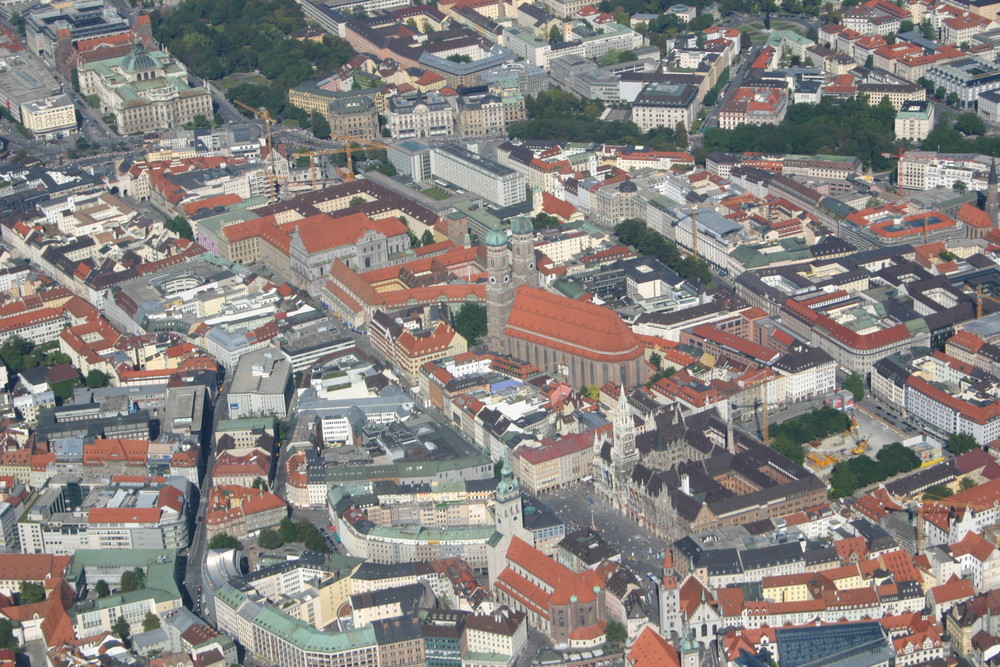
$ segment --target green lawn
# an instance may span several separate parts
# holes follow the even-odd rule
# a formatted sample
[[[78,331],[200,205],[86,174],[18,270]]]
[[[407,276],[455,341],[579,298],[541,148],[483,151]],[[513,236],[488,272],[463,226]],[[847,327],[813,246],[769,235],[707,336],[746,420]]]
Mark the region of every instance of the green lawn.
[[[246,83],[264,86],[268,85],[267,80],[261,76],[252,75],[248,76],[244,75],[237,75],[236,77],[225,79],[222,82],[226,90],[230,89],[241,84]]]
[[[423,190],[422,193],[433,199],[438,200],[442,200],[446,199],[452,195],[436,187],[434,187]]]
[[[807,31],[801,25],[793,23],[778,21],[772,21],[772,29],[781,30],[789,30],[797,32],[800,34],[805,35]]]

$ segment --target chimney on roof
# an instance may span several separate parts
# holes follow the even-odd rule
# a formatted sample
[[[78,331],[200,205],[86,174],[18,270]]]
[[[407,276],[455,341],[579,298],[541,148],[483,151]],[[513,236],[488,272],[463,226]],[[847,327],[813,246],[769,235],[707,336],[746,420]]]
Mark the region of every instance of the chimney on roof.
[[[685,473],[681,475],[681,490],[685,495],[689,496],[691,495],[690,482],[689,474]]]

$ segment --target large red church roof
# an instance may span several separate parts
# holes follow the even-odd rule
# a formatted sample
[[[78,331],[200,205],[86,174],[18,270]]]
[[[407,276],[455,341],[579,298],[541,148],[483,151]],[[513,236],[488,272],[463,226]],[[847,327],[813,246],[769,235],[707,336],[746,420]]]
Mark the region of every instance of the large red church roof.
[[[587,302],[575,300],[564,296],[521,285],[517,291],[505,331],[506,335],[597,361],[616,362],[633,360],[643,355],[643,347],[639,338],[621,319],[614,311]]]

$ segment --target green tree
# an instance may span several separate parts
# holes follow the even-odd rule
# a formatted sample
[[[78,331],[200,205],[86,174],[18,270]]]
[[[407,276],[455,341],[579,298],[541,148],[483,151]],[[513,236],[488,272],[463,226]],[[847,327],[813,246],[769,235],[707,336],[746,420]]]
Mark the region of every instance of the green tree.
[[[485,305],[477,303],[468,302],[463,304],[454,317],[453,326],[456,331],[465,338],[469,345],[473,345],[487,334],[487,313]]]
[[[252,483],[252,488],[259,490],[267,490],[267,484],[264,479],[259,476],[256,476]]]
[[[851,495],[858,489],[858,482],[856,477],[850,467],[846,462],[840,462],[835,465],[831,474],[830,482],[831,486],[831,493],[835,498],[839,498]]]
[[[674,135],[676,143],[680,146],[686,147],[689,142],[687,129],[684,123],[679,121],[674,128]]]
[[[775,451],[784,456],[793,462],[800,465],[803,463],[805,454],[802,444],[795,442],[791,437],[786,434],[782,433],[772,439],[770,445]]]
[[[966,135],[975,135],[980,136],[986,134],[987,129],[984,121],[977,113],[971,112],[966,112],[959,115],[955,123],[954,128]]]
[[[181,238],[193,240],[193,232],[190,224],[186,219],[181,216],[176,216],[165,221],[164,228],[176,234]]]
[[[21,35],[25,35],[26,33],[25,27],[26,21],[20,13],[15,11],[10,16],[10,23]]]
[[[624,625],[615,621],[608,622],[606,633],[607,642],[614,644],[623,644],[628,638],[627,630]]]
[[[124,641],[129,637],[131,629],[128,622],[123,615],[118,617],[111,627],[111,632],[116,635]]]
[[[110,589],[108,583],[103,579],[101,579],[96,582],[95,587],[95,593],[98,598],[107,597],[110,593]]]
[[[223,550],[234,549],[238,550],[243,548],[242,543],[236,538],[225,533],[218,533],[209,540],[208,547],[211,549],[219,549]]]
[[[541,212],[532,218],[533,226],[535,230],[542,230],[551,227],[558,227],[561,223],[560,219],[546,213]]]
[[[0,650],[9,650],[16,651],[19,647],[18,643],[13,632],[13,625],[11,621],[4,617],[0,617]]]
[[[956,180],[953,184],[953,190],[957,192],[962,192],[966,191],[967,187],[964,181],[960,180]]]
[[[266,528],[261,530],[258,536],[258,543],[261,548],[268,549],[274,549],[279,548],[285,544],[277,530]]]
[[[31,354],[34,349],[34,344],[16,335],[6,339],[0,346],[0,358],[8,368],[10,372],[17,373],[36,367],[38,365]]]
[[[97,369],[92,369],[88,374],[85,381],[87,388],[102,388],[108,386],[110,379],[108,375]]]
[[[954,106],[958,106],[960,100],[959,99],[958,94],[952,91],[953,92],[948,92],[945,98],[945,102],[949,105]]]
[[[148,632],[157,629],[161,627],[161,621],[159,617],[151,612],[147,612],[142,624],[143,630],[144,632]]]
[[[866,58],[864,65],[865,68],[870,69],[872,68],[874,64],[873,55],[869,54]]]
[[[505,461],[501,458],[495,462],[494,467],[494,479],[500,480],[502,476],[502,471]]]
[[[910,32],[914,30],[915,26],[912,20],[906,19],[900,22],[900,33]]]
[[[954,494],[946,484],[939,484],[930,487],[923,492],[923,500],[940,500]]]
[[[295,524],[291,519],[286,517],[281,520],[278,530],[281,540],[285,543],[297,542],[298,533]]]
[[[317,138],[322,139],[329,139],[331,136],[331,128],[327,118],[318,112],[313,112],[311,119],[311,126],[313,135]]]
[[[950,436],[946,441],[945,446],[948,451],[957,456],[978,447],[979,445],[974,436],[967,433],[957,433]]]
[[[552,44],[558,43],[563,41],[562,32],[559,26],[554,25],[550,28],[549,35],[549,43]]]
[[[127,593],[144,589],[145,584],[144,581],[144,574],[141,569],[136,569],[124,572],[121,576],[120,585],[120,589],[122,593]]]
[[[592,400],[598,400],[600,396],[600,387],[595,384],[591,385],[583,385],[581,388],[579,393],[585,397]]]
[[[965,491],[978,486],[977,482],[971,478],[967,477],[963,477],[960,482],[960,490]]]
[[[431,245],[435,242],[433,234],[429,229],[426,229],[421,237],[421,244],[424,246]]]
[[[321,532],[307,519],[303,519],[295,524],[298,542],[302,542],[304,546],[307,550],[323,553],[327,552],[328,548]]]
[[[658,370],[660,370],[662,362],[662,356],[658,353],[652,352],[649,358],[651,365]]]
[[[349,207],[354,207],[362,205],[368,201],[364,197],[358,196],[353,196],[349,201]]]
[[[931,41],[936,41],[938,37],[937,32],[929,18],[921,22],[920,29],[924,38]]]
[[[865,398],[865,383],[863,377],[857,373],[851,373],[845,380],[843,387],[846,390],[852,393],[856,402],[859,402]]]
[[[419,32],[419,29],[415,19],[411,16],[406,22],[407,27],[408,27],[415,32]]]
[[[22,581],[20,585],[20,604],[34,604],[39,602],[43,602],[46,598],[44,586],[39,583],[26,581]]]

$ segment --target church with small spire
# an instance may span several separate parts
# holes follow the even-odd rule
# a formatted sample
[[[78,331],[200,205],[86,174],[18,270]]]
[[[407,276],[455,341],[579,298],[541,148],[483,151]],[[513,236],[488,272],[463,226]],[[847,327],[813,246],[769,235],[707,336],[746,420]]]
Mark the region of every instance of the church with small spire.
[[[487,343],[490,350],[529,361],[545,372],[564,377],[574,385],[602,385],[611,381],[633,387],[647,380],[653,370],[645,358],[644,349],[638,337],[615,312],[582,299],[574,299],[541,289],[534,246],[534,227],[529,217],[520,216],[512,219],[510,239],[502,228],[492,229],[485,238],[487,273],[486,298],[487,320]]]

